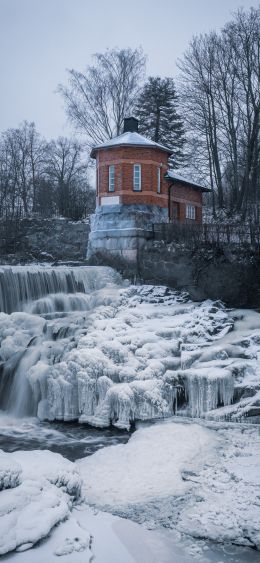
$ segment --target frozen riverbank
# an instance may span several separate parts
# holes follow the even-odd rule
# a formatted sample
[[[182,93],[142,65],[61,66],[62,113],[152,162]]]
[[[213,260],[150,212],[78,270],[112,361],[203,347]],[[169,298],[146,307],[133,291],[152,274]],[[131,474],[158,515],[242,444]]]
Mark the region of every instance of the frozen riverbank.
[[[200,563],[225,561],[232,562],[257,562],[259,554],[245,546],[259,547],[260,495],[259,467],[260,441],[258,428],[216,423],[199,424],[187,421],[174,420],[142,428],[134,433],[127,444],[110,446],[76,463],[69,462],[57,454],[49,452],[18,452],[0,455],[0,463],[5,470],[5,480],[2,473],[2,486],[10,487],[0,492],[1,504],[0,528],[1,554],[17,548],[20,553],[8,556],[7,560],[23,563],[57,560],[58,555],[70,562],[73,553],[73,563],[91,561],[92,554],[98,563],[160,563],[188,562],[195,560]],[[37,547],[37,542],[47,536],[52,529],[51,536]],[[209,540],[213,540],[219,544],[211,544]]]

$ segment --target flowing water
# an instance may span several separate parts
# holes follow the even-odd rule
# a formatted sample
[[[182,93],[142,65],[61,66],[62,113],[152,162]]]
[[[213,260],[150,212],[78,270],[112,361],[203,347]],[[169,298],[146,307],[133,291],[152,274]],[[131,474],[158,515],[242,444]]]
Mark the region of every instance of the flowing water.
[[[115,288],[121,284],[120,276],[114,271],[108,268],[84,267],[71,268],[63,266],[53,268],[46,266],[29,266],[5,267],[1,266],[0,271],[0,312],[9,314],[18,313],[14,321],[14,336],[22,323],[25,327],[25,340],[19,350],[15,351],[7,358],[2,358],[0,365],[0,409],[0,449],[11,452],[18,450],[47,449],[60,453],[72,461],[93,453],[99,448],[117,443],[125,443],[129,438],[129,433],[108,428],[101,431],[87,425],[82,425],[72,421],[68,423],[56,422],[42,422],[36,418],[37,407],[27,375],[30,368],[35,365],[40,356],[44,342],[48,337],[48,342],[62,341],[61,348],[80,333],[86,331],[88,313],[101,304],[108,304],[113,298]],[[35,323],[29,321],[27,317],[23,317],[22,312],[35,316]],[[58,361],[58,355],[53,361]]]
[[[14,452],[20,450],[30,450],[47,449],[55,453],[59,453],[71,461],[85,457],[94,453],[101,448],[121,443],[126,443],[130,437],[128,432],[124,432],[114,429],[97,429],[76,423],[55,423],[41,422],[37,419],[33,417],[18,419],[6,414],[2,411],[0,414],[0,449],[9,452]]]

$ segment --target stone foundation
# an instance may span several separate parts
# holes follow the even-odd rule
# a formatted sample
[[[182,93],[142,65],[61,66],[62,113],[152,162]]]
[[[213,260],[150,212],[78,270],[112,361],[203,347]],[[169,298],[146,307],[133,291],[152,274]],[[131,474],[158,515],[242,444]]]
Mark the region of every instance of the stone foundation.
[[[91,231],[89,237],[87,259],[94,259],[96,255],[102,256],[109,255],[114,259],[117,257],[130,262],[132,266],[137,265],[139,252],[147,240],[153,237],[153,224],[156,222],[167,222],[168,218],[166,209],[158,208],[154,206],[134,205],[109,205],[98,207],[91,220]]]

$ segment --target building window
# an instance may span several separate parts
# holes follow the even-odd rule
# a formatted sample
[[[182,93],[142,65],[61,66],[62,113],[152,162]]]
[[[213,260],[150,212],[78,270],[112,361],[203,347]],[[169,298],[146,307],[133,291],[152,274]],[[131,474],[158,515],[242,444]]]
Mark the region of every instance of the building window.
[[[115,167],[114,165],[110,165],[109,168],[109,184],[108,191],[110,192],[114,192],[115,190]]]
[[[196,209],[194,205],[192,205],[188,204],[187,206],[186,204],[186,219],[190,219],[195,220],[196,218]]]
[[[96,193],[97,197],[99,193],[99,186],[98,177],[99,171],[97,168],[96,173]]]
[[[133,171],[133,190],[136,191],[141,191],[141,165],[139,164],[134,164]]]
[[[161,192],[161,168],[159,167],[157,167],[157,193],[160,194]]]

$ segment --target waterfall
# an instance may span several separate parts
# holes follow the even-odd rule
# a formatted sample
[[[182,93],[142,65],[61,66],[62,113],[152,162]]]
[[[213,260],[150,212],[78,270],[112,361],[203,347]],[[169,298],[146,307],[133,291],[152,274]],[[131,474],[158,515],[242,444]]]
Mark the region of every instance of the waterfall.
[[[29,303],[51,294],[74,294],[79,293],[87,294],[100,289],[110,284],[118,284],[120,280],[120,276],[113,269],[105,267],[75,267],[73,268],[65,266],[50,267],[40,266],[0,266],[0,312],[4,312],[9,314],[15,311],[25,310]],[[46,307],[39,307],[39,311],[31,311],[37,313],[48,312],[48,306],[46,300]],[[78,297],[76,310],[83,310],[82,304]],[[55,305],[49,304],[49,312],[55,310]],[[64,306],[61,305],[60,311],[64,311]]]
[[[247,358],[247,348],[231,346],[231,335],[219,345],[218,335],[230,328],[230,316],[220,303],[212,307],[210,300],[197,304],[190,302],[183,305],[182,296],[173,291],[151,286],[130,286],[122,283],[120,275],[110,268],[95,267],[39,266],[0,267],[0,408],[13,416],[37,416],[43,420],[78,420],[98,427],[111,425],[129,429],[132,422],[165,417],[185,412],[192,417],[204,417],[207,412],[232,404],[234,396],[234,385],[237,366],[233,358]],[[234,340],[239,335],[234,332]]]
[[[55,345],[57,339],[63,342],[63,346],[74,337],[77,330],[82,324],[81,319],[86,324],[85,315],[80,315],[74,319],[73,314],[90,311],[100,305],[109,305],[114,300],[114,293],[121,285],[121,277],[113,269],[105,267],[60,267],[39,266],[30,266],[0,267],[0,335],[3,339],[0,348],[0,408],[16,416],[36,416],[41,395],[38,382],[35,386],[30,379],[31,369],[38,363],[41,357],[46,359],[51,355],[50,363],[58,361],[61,353],[59,346]],[[49,320],[47,324],[41,316]],[[9,337],[11,343],[6,345]],[[67,412],[70,406],[66,404]]]

